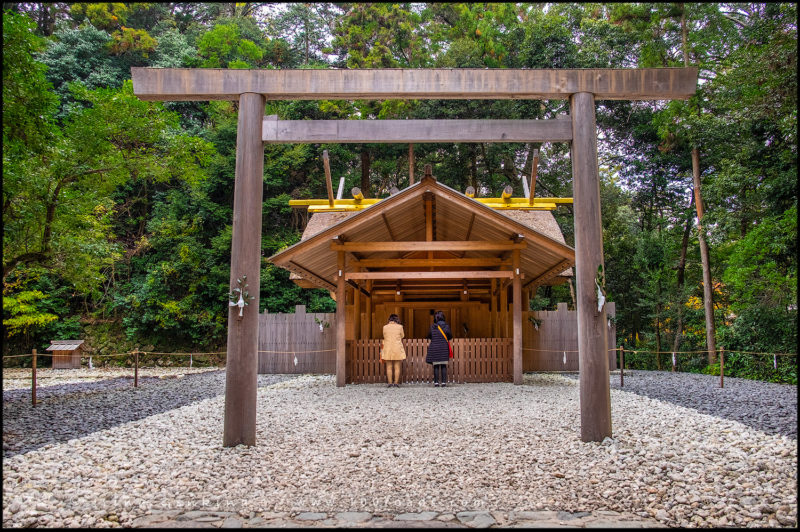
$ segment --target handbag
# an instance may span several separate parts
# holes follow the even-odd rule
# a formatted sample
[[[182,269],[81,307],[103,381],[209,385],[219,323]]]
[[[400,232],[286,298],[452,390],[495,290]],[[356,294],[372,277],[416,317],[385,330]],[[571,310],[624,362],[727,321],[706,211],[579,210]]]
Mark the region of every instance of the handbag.
[[[449,352],[449,358],[453,358],[453,352],[452,347],[447,338],[441,327],[437,325],[437,327],[442,335],[443,335],[445,339],[448,346]]]

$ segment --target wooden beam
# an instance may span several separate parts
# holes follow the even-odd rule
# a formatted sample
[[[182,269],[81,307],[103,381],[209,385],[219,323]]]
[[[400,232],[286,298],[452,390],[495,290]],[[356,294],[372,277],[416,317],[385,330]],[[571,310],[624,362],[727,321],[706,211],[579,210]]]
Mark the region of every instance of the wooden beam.
[[[248,93],[239,98],[234,194],[234,208],[231,250],[230,290],[241,287],[246,283],[249,294],[252,298],[239,317],[239,307],[229,306],[228,322],[223,439],[223,447],[232,447],[240,444],[255,446],[258,361],[258,316],[260,285],[264,146],[260,139],[260,130],[265,107],[265,100],[260,94]],[[248,278],[240,286],[236,279]]]
[[[571,266],[572,261],[568,260],[563,260],[555,266],[547,270],[543,273],[527,282],[523,287],[525,289],[532,285],[538,286],[556,276]]]
[[[396,241],[396,238],[392,231],[391,227],[385,214],[386,213],[381,213],[381,216],[391,239],[392,241]]]
[[[163,68],[131,67],[134,94],[145,101],[182,101],[237,100],[242,93],[259,93],[272,100],[435,99],[567,99],[570,95],[582,92],[594,94],[596,99],[653,100],[688,99],[696,92],[698,72],[696,67],[680,68],[606,69],[341,69],[296,69],[274,70]]]
[[[289,261],[287,264],[282,266],[315,283],[330,291],[335,292],[336,290],[336,285],[330,282],[324,278],[293,261]]]
[[[346,260],[344,251],[337,252],[337,264],[338,270],[336,296],[336,381],[337,387],[344,387],[346,382],[346,309],[345,278]]]
[[[508,241],[435,241],[431,242],[421,241],[375,241],[373,242],[346,242],[341,244],[331,243],[331,250],[339,250],[357,252],[394,252],[417,251],[501,251],[517,249],[523,249],[527,246],[527,242],[515,243]]]
[[[489,257],[482,258],[464,258],[442,259],[362,259],[358,261],[358,265],[365,268],[388,267],[394,268],[409,267],[427,267],[431,266],[442,267],[496,267],[504,265],[510,265],[510,261],[504,261],[499,258]]]
[[[262,138],[265,143],[415,143],[542,142],[568,142],[572,140],[571,123],[570,119],[559,118],[550,120],[472,119],[374,120],[263,120]]]
[[[583,442],[595,441],[600,442],[606,437],[612,437],[608,354],[606,340],[607,327],[604,308],[598,311],[597,289],[595,283],[599,267],[603,266],[603,240],[600,205],[600,185],[597,155],[597,135],[594,97],[589,93],[574,94],[570,101],[575,137],[571,147],[575,204],[574,215],[577,307],[581,428],[581,438]]]
[[[512,278],[512,271],[476,270],[474,271],[459,271],[453,272],[449,271],[401,272],[394,271],[378,272],[348,272],[344,274],[347,279],[356,279],[363,280],[370,279],[374,280],[383,279],[481,279]]]
[[[355,281],[351,280],[348,280],[347,283],[349,285],[355,290],[368,297],[370,296],[370,295],[369,291],[359,285]]]
[[[326,179],[326,184],[328,196],[329,207],[333,208],[335,203],[335,197],[333,193],[332,179],[330,169],[328,152],[325,149],[323,152],[323,161],[324,171]]]

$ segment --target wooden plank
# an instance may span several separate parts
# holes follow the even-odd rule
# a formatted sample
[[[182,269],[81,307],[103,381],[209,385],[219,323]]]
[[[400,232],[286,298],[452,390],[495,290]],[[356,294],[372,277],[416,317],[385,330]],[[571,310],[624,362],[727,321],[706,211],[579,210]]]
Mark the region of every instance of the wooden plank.
[[[573,261],[566,259],[560,262],[555,266],[547,270],[542,274],[527,282],[522,288],[526,288],[532,285],[537,286],[555,277],[573,265]]]
[[[370,279],[374,280],[387,279],[475,279],[512,278],[514,274],[510,271],[476,270],[478,271],[454,271],[418,272],[411,272],[405,271],[401,272],[391,271],[367,272],[349,272],[344,275],[348,279],[357,279],[361,280]]]
[[[398,143],[417,142],[421,143],[512,142],[568,142],[572,140],[572,124],[570,118],[561,118],[546,120],[513,119],[395,120],[276,120],[264,119],[261,137],[265,143]]]
[[[488,267],[511,266],[510,261],[495,257],[484,257],[482,258],[469,258],[435,259],[361,259],[357,261],[353,261],[351,264],[366,268],[387,267],[394,268],[417,267]]]
[[[239,318],[239,307],[229,307],[228,320],[223,446],[230,447],[240,444],[255,446],[258,355],[258,318],[261,259],[261,234],[264,150],[260,137],[260,132],[265,106],[264,98],[260,94],[246,93],[236,97],[239,101],[234,196],[234,208],[231,253],[230,288],[237,288],[237,278],[247,277],[248,291],[252,299]]]
[[[590,93],[582,92],[572,96],[570,102],[574,133],[571,153],[573,172],[573,187],[575,202],[574,216],[578,337],[580,381],[581,438],[584,442],[601,441],[606,437],[611,437],[611,413],[605,310],[598,312],[595,280],[599,266],[603,266],[603,253],[599,179],[595,109],[595,99]]]
[[[596,99],[660,100],[689,98],[696,92],[698,71],[696,67],[682,68],[613,69],[387,69],[303,69],[267,70],[171,68],[131,67],[134,94],[145,101],[182,101],[237,100],[243,93],[257,93],[274,100],[328,99],[333,100],[372,99],[565,99],[573,94],[582,92],[594,94]]]
[[[330,242],[330,249],[334,251],[342,250],[352,252],[394,252],[417,251],[509,251],[515,249],[524,249],[528,246],[526,242],[515,243],[511,241],[396,241],[371,241],[367,242],[346,242],[342,243]]]

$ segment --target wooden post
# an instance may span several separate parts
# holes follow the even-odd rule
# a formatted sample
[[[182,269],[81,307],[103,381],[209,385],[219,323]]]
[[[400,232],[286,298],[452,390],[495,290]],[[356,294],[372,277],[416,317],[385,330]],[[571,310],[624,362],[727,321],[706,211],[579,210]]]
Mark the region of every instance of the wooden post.
[[[366,331],[365,338],[370,339],[372,338],[372,323],[373,319],[372,296],[371,298],[373,281],[368,279],[366,282],[366,287],[367,291],[370,295],[366,297],[366,306],[365,310],[366,326]]]
[[[346,331],[346,304],[345,277],[346,259],[344,251],[337,251],[337,265],[338,269],[336,299],[336,383],[337,387],[341,387],[345,386],[346,380],[346,341],[345,337]]]
[[[135,357],[135,366],[134,383],[134,387],[138,387],[138,379],[139,357],[139,352],[137,349],[134,353]]]
[[[354,340],[361,340],[361,292],[359,288],[353,288],[354,321],[353,326],[354,336]],[[359,271],[359,268],[354,268],[354,271]]]
[[[621,345],[620,348],[620,387],[624,387],[624,349]]]
[[[500,294],[500,337],[504,338],[508,338],[508,294],[507,285],[505,285],[504,280],[499,280]]]
[[[334,201],[335,199],[333,193],[332,180],[329,162],[329,158],[327,150],[323,150],[323,163],[326,180],[327,193],[328,193],[329,206],[333,208],[335,203]]]
[[[676,369],[677,362],[676,357],[676,353],[673,352],[672,355],[672,363],[671,372],[675,373]]]
[[[522,299],[521,282],[519,266],[520,262],[520,251],[516,248],[512,253],[512,267],[514,272],[513,283],[513,353],[512,357],[513,371],[513,383],[516,385],[521,385],[523,380],[522,337]]]
[[[239,99],[233,221],[231,256],[230,290],[238,286],[237,280],[246,275],[249,295],[253,297],[239,318],[239,307],[229,307],[228,322],[224,423],[223,445],[228,448],[240,444],[255,446],[258,355],[258,318],[260,282],[264,147],[261,138],[261,127],[264,114],[265,100],[261,94],[243,93]]]
[[[413,143],[409,143],[409,186],[414,184],[414,167],[415,161],[414,156]]]
[[[724,388],[724,347],[720,346],[720,388]]]
[[[599,311],[596,284],[598,268],[603,267],[603,254],[598,162],[597,157],[597,136],[594,94],[586,92],[579,92],[571,96],[570,101],[573,136],[571,151],[573,180],[577,307],[578,342],[580,378],[581,439],[585,442],[600,441],[612,435],[609,372],[607,352],[607,333],[605,308]]]
[[[539,149],[534,149],[533,156],[531,181],[529,189],[529,205],[533,205],[533,202],[535,194],[535,189],[537,177],[538,164],[539,154]]]
[[[497,330],[497,317],[496,315],[497,307],[495,295],[496,279],[492,278],[490,281],[489,308],[490,318],[490,336],[494,338],[498,337]]]
[[[32,353],[32,396],[31,394],[32,402],[32,406],[36,407],[37,401],[36,395],[37,381],[37,377],[36,373],[37,369],[37,350],[33,348]]]

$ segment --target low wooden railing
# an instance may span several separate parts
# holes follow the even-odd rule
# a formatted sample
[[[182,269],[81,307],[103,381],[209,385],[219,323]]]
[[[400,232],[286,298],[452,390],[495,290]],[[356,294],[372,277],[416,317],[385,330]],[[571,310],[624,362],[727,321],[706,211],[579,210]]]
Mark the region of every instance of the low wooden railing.
[[[452,341],[454,356],[448,366],[448,383],[483,382],[512,382],[512,363],[511,356],[512,340],[507,338],[457,338]],[[380,362],[379,353],[382,343],[380,339],[347,341],[347,383],[386,383],[385,365]],[[403,339],[407,357],[403,362],[401,372],[401,383],[431,383],[433,379],[433,367],[424,361],[430,339]]]

